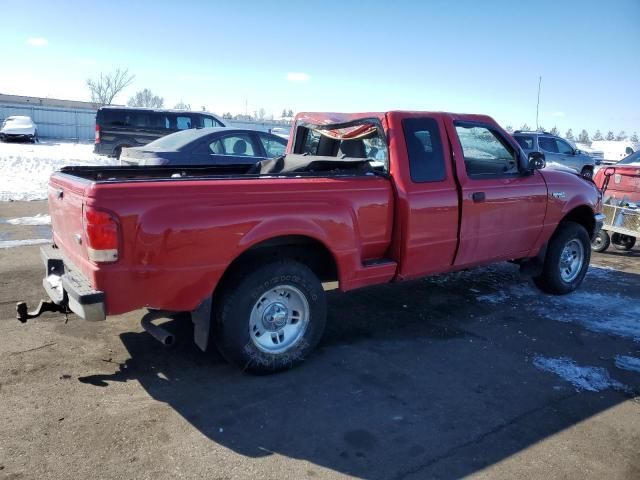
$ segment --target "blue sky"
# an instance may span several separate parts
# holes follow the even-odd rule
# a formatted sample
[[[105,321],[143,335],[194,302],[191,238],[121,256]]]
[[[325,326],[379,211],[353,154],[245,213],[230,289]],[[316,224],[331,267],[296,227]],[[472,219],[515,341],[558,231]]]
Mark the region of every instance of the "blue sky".
[[[245,113],[263,108],[278,117],[283,109],[333,111],[372,111],[394,109],[441,110],[491,114],[502,124],[534,126],[538,75],[543,77],[539,123],[547,128],[601,130],[640,132],[640,0],[512,1],[316,1],[248,1],[58,2],[30,0],[28,10],[19,2],[7,2],[2,8],[0,39],[4,52],[0,67],[0,92],[4,93],[88,100],[85,78],[123,66],[136,75],[134,84],[115,101],[123,104],[136,91],[146,87],[163,97],[169,107],[182,100],[198,109],[203,105],[213,112]]]

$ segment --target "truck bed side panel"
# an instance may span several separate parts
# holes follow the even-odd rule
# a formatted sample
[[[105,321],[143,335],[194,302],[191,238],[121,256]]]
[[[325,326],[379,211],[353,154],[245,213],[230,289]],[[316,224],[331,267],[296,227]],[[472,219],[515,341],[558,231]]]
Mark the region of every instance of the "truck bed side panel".
[[[113,211],[121,218],[123,244],[120,262],[100,266],[94,273],[93,281],[95,287],[108,293],[107,306],[109,314],[121,313],[144,306],[180,311],[191,310],[212,293],[228,265],[245,250],[261,242],[278,236],[303,235],[320,241],[331,251],[337,263],[341,290],[363,286],[362,278],[371,283],[390,280],[393,272],[386,278],[368,278],[364,273],[363,261],[383,258],[391,242],[393,197],[390,181],[384,177],[370,177],[222,180],[164,181],[96,184],[88,193],[87,204]]]

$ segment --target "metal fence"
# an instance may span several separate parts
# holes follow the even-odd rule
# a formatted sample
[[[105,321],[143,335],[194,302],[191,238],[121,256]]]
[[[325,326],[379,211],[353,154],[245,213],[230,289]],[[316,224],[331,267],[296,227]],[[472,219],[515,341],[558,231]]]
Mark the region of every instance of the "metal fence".
[[[38,133],[40,137],[49,138],[69,139],[79,141],[90,141],[94,139],[96,110],[63,108],[45,106],[4,103],[0,103],[0,121],[9,116],[30,116],[38,127]],[[223,120],[227,125],[264,131],[269,131],[275,127],[288,129],[290,125],[271,121],[249,120],[235,121]]]
[[[2,103],[0,106],[0,120],[10,116],[22,115],[31,117],[38,127],[38,133],[40,137],[46,137],[84,141],[93,140],[95,133],[95,120],[96,110],[58,108],[54,107],[33,105],[25,105]]]

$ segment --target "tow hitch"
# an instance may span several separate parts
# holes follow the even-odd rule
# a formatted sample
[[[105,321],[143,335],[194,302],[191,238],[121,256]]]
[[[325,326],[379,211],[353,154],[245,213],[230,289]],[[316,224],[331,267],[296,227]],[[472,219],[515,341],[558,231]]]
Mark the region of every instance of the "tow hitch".
[[[22,323],[26,323],[28,319],[37,318],[43,313],[48,312],[64,313],[66,317],[71,312],[66,304],[59,305],[53,302],[41,300],[35,310],[28,311],[26,302],[17,302],[16,307],[17,314],[16,319]]]

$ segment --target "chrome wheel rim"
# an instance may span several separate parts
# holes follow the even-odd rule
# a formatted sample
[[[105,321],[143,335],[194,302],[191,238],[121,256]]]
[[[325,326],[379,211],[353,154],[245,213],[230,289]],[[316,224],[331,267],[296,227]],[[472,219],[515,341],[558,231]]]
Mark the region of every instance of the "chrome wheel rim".
[[[560,273],[561,277],[564,282],[571,282],[578,276],[582,268],[584,259],[584,248],[581,242],[576,239],[573,239],[566,244],[560,256]]]
[[[264,292],[259,298],[251,310],[249,326],[249,335],[254,345],[260,350],[267,353],[278,354],[291,349],[299,343],[304,335],[308,326],[310,314],[309,304],[304,294],[296,287],[289,285],[279,285]]]

